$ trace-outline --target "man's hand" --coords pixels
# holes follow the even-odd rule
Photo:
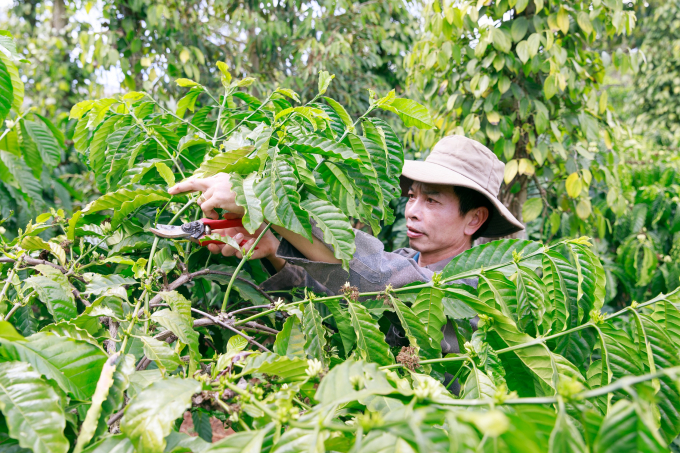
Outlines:
[[[216,219],[220,218],[214,208],[219,208],[224,209],[232,213],[243,215],[245,210],[236,204],[234,192],[231,190],[232,186],[229,175],[225,173],[219,173],[209,178],[201,179],[193,177],[179,183],[168,190],[171,195],[187,192],[203,191],[197,202],[207,218]]]
[[[266,225],[262,224],[254,234],[249,234],[246,229],[241,227],[213,230],[213,234],[219,234],[223,236],[230,236],[234,239],[236,243],[241,243],[245,238],[247,241],[240,250],[228,245],[210,244],[206,247],[213,253],[220,253],[225,256],[235,256],[241,260],[243,256],[243,252],[248,253],[252,248],[256,239],[260,234]],[[268,259],[278,272],[285,264],[285,260],[276,257],[276,252],[279,246],[279,241],[269,229],[264,235],[251,255],[251,259]]]

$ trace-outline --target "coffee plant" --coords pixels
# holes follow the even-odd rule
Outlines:
[[[173,112],[143,92],[77,103],[70,113],[77,122],[74,146],[90,167],[102,196],[69,217],[54,208],[1,242],[0,333],[0,443],[5,451],[76,452],[519,451],[665,451],[680,432],[678,377],[680,370],[680,299],[677,290],[605,315],[606,273],[586,238],[561,240],[549,245],[518,239],[491,242],[458,255],[429,282],[362,293],[349,284],[323,296],[304,289],[269,293],[259,286],[268,276],[258,260],[225,258],[189,241],[161,239],[148,232],[156,223],[177,224],[202,217],[193,196],[170,196],[165,188],[190,175],[205,177],[222,172],[230,173],[239,204],[246,209],[242,225],[252,233],[265,221],[310,237],[314,223],[347,269],[354,253],[354,223],[359,222],[376,233],[394,219],[389,204],[397,196],[404,149],[388,124],[370,115],[376,108],[396,113],[408,127],[433,127],[426,108],[390,93],[381,98],[371,92],[369,109],[355,121],[337,101],[323,95],[334,77],[321,71],[317,95],[304,105],[293,90],[280,88],[261,99],[245,91],[252,79],[233,80],[225,64],[217,64],[224,92],[218,94],[189,79],[176,80],[187,92]],[[442,328],[449,318],[456,328],[460,352],[442,357]],[[391,318],[402,327],[409,345],[391,348],[384,340]],[[229,426],[234,433],[213,443],[211,419]],[[198,438],[178,432],[185,412],[190,412]],[[461,392],[449,391],[457,380]]]

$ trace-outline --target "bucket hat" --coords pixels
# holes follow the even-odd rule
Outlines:
[[[480,143],[464,136],[455,135],[445,137],[438,142],[424,161],[405,160],[402,173],[402,195],[406,196],[410,183],[404,179],[430,184],[448,185],[465,187],[476,191],[488,198],[492,205],[493,211],[481,236],[492,238],[506,236],[524,229],[523,224],[514,217],[498,198],[499,193],[504,174],[505,164],[500,161],[493,152]]]

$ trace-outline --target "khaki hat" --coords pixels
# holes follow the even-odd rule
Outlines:
[[[482,144],[464,136],[453,135],[445,137],[438,142],[424,161],[417,161],[405,160],[402,173],[402,177],[418,182],[466,187],[475,190],[488,198],[495,209],[491,214],[488,223],[481,236],[490,238],[506,236],[524,229],[524,227],[497,198],[503,178],[505,165],[497,158],[495,154]],[[407,185],[402,185],[402,189],[408,190]]]

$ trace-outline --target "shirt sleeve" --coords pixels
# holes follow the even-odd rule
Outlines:
[[[347,282],[358,288],[360,292],[381,291],[389,284],[396,288],[415,282],[425,282],[430,281],[433,274],[431,270],[419,267],[413,259],[395,253],[385,252],[382,241],[362,231],[355,230],[356,250],[349,264],[349,272],[345,271],[340,264],[335,264],[313,261],[308,259],[286,240],[282,240],[276,255],[289,263],[302,268],[308,273],[310,277],[335,294],[339,292],[341,287]],[[323,242],[323,234],[319,228],[314,225],[313,234],[316,239]],[[330,246],[324,242],[327,247],[332,250]]]
[[[287,262],[283,268],[274,274],[260,285],[265,291],[286,290],[291,290],[294,288],[302,288],[307,287],[316,294],[334,295],[327,288],[311,277],[307,271],[303,268]]]

